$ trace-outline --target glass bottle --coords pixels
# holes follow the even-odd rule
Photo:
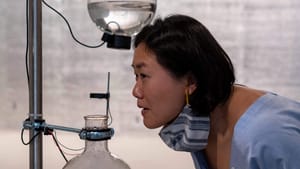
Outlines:
[[[68,162],[63,168],[64,169],[130,169],[130,168],[125,162],[114,155],[109,151],[108,146],[108,142],[106,139],[102,140],[92,140],[86,139],[85,144],[85,149],[81,155],[75,157]],[[107,122],[108,117],[103,115],[89,115],[84,117],[85,121],[85,130],[88,131],[98,131],[108,129]]]
[[[156,0],[88,0],[88,11],[90,16],[92,20],[102,31],[122,35],[126,35],[130,36],[135,34],[145,25],[150,23],[154,16],[156,9]]]
[[[87,3],[89,15],[91,19],[96,25],[100,30],[104,32],[102,39],[103,41],[107,42],[107,47],[114,48],[120,48],[129,49],[130,47],[131,37],[136,35],[143,27],[151,22],[154,17],[156,10],[156,0],[88,0]]]

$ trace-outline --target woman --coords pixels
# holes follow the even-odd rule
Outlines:
[[[286,168],[291,169],[299,168],[300,160],[296,159],[300,156],[300,103],[288,99],[275,94],[235,84],[234,68],[229,57],[207,29],[198,21],[188,16],[180,15],[174,15],[163,19],[157,19],[153,25],[148,25],[136,36],[134,56],[132,64],[136,77],[136,83],[133,89],[133,94],[137,99],[137,106],[141,109],[144,125],[150,129],[163,127],[159,134],[163,141],[174,150],[191,152],[196,169],[280,169]]]

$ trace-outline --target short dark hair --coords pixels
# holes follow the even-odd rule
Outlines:
[[[211,111],[218,105],[226,102],[230,95],[235,81],[234,69],[230,59],[226,53],[205,26],[195,19],[191,17],[177,14],[166,17],[165,19],[157,18],[152,25],[147,25],[139,32],[135,38],[134,45],[136,48],[140,43],[144,43],[148,49],[156,55],[158,63],[168,70],[172,74],[177,78],[180,78],[190,73],[196,80],[197,88],[190,97],[190,103],[193,109],[198,112],[199,116],[208,116]]]

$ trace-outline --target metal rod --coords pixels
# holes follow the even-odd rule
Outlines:
[[[29,0],[28,3],[28,37],[29,73],[30,77],[29,78],[29,118],[32,123],[36,120],[42,120],[42,4],[42,0]],[[30,139],[37,135],[30,144],[30,169],[43,169],[43,155],[42,146],[43,148],[42,141],[42,134],[37,134],[40,133],[32,128],[29,133]]]
[[[59,130],[64,131],[70,132],[79,133],[83,130],[81,129],[74,128],[62,126],[47,124],[46,124],[42,127],[46,128]]]
[[[108,72],[108,76],[107,79],[108,77],[107,81],[108,79],[107,86],[107,94],[108,94],[107,98],[106,102],[107,100],[106,109],[106,116],[110,115],[109,114],[109,105],[110,99],[109,101],[110,97],[110,88],[109,90],[110,84],[110,72]]]

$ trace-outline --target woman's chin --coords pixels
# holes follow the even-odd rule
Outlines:
[[[144,120],[143,123],[144,121],[144,126],[149,129],[155,129],[161,126],[161,125],[156,124],[149,122],[148,122]]]

